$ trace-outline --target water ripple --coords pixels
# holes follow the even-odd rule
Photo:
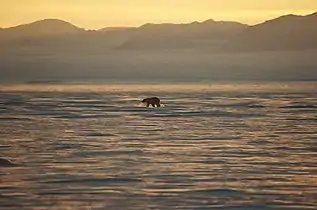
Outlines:
[[[1,156],[21,164],[17,167],[11,168],[0,167],[0,201],[1,209],[248,209],[316,209],[317,205],[316,126],[317,119],[316,110],[317,99],[315,84],[294,83],[281,90],[282,84],[269,83],[263,87],[245,84],[222,86],[229,89],[221,91],[218,86],[189,86],[176,87],[155,86],[156,90],[139,86],[132,89],[128,86],[113,87],[81,86],[79,90],[67,85],[54,89],[63,91],[45,91],[45,89],[28,87],[28,91],[12,91],[0,92],[0,148]],[[141,99],[155,94],[163,99],[164,107],[158,108],[140,106]]]

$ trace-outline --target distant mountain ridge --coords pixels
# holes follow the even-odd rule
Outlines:
[[[101,32],[115,32],[128,30],[137,28],[135,27],[105,27],[107,28],[103,28],[96,31]]]
[[[306,49],[317,48],[317,12],[309,15],[304,16],[292,15],[287,15],[276,18],[254,26],[249,27],[237,36],[231,40],[224,46],[225,50],[232,51],[250,51],[283,50],[299,50]]]
[[[235,22],[216,21],[212,20],[208,20],[200,23],[196,22],[185,24],[146,24],[138,28],[134,36],[120,47],[122,49],[163,49],[174,48],[195,47],[208,44],[208,42],[213,42],[213,44],[225,41],[226,40],[248,27],[247,25]]]
[[[81,28],[75,26],[65,21],[57,19],[45,19],[43,20],[42,20],[31,23],[3,29],[1,32],[0,37],[2,39],[11,40],[28,37],[29,38],[39,38],[51,36],[69,35],[84,32],[85,30]]]
[[[253,26],[249,26],[238,22],[207,20],[203,22],[195,22],[183,24],[174,24],[170,23],[160,24],[152,24],[148,23],[138,27],[110,27],[97,30],[86,30],[65,21],[57,19],[46,19],[30,23],[8,28],[0,28],[0,45],[3,49],[27,46],[30,47],[58,47],[85,51],[86,49],[111,50],[115,49],[126,50],[142,50],[187,49],[208,49],[218,51],[234,52],[241,51],[294,50],[317,48],[317,12],[306,16],[290,15],[282,16]]]

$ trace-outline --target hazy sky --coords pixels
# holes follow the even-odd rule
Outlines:
[[[23,23],[27,23],[46,18],[59,18],[71,22],[80,27],[95,29],[110,26],[138,26],[148,22],[153,22],[157,23],[164,22],[171,22],[178,23],[196,21],[200,21],[208,19],[223,20],[233,20],[249,24],[253,24],[282,15],[291,13],[296,14],[307,14],[317,12],[317,0],[0,0],[0,27],[7,27],[17,25]]]

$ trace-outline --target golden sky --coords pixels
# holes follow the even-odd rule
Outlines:
[[[250,24],[254,24],[286,14],[309,14],[317,11],[317,0],[0,0],[0,27],[8,27],[47,18],[56,18],[68,21],[78,26],[90,29],[95,29],[110,26],[138,26],[148,22],[157,23],[165,22],[182,23],[211,19],[220,20],[232,20]]]

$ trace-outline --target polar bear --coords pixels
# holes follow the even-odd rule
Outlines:
[[[151,104],[154,108],[156,104],[156,107],[161,107],[160,100],[158,97],[152,97],[150,98],[146,98],[142,100],[142,103],[146,104],[146,105],[148,108]]]

